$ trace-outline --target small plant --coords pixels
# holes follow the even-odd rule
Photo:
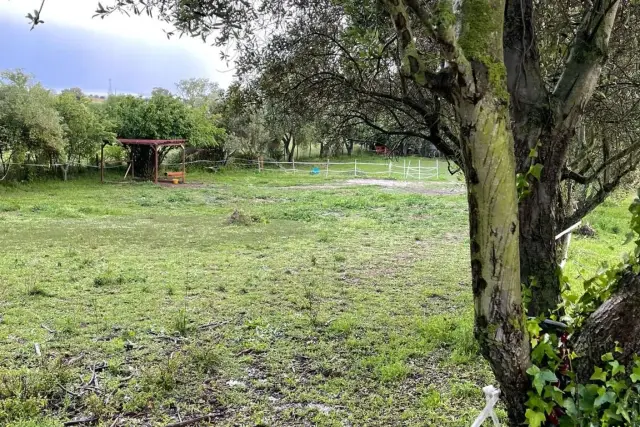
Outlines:
[[[180,365],[180,356],[168,357],[166,364],[153,368],[144,375],[143,380],[150,389],[158,388],[162,391],[167,392],[171,391],[176,388],[177,383],[178,373]]]
[[[226,292],[226,289],[225,285],[221,284],[216,287],[216,289],[220,292]]]
[[[251,217],[245,214],[237,209],[236,208],[231,215],[227,220],[227,224],[232,225],[237,225],[248,226],[254,221]]]
[[[172,296],[175,295],[175,288],[173,286],[169,285],[166,290],[168,296]]]
[[[328,233],[326,232],[321,232],[320,234],[319,232],[318,242],[325,243],[329,242],[330,239]]]
[[[316,305],[316,296],[313,289],[313,283],[305,285],[303,296],[305,301],[304,309],[308,312],[311,324],[316,327],[320,325],[318,317],[318,311]]]
[[[110,271],[105,272],[105,273],[94,278],[94,282],[93,283],[94,287],[117,286],[121,285],[125,283],[125,278],[121,275],[117,275]]]
[[[194,345],[187,349],[187,353],[193,365],[201,372],[205,374],[213,374],[218,371],[222,363],[222,358],[220,353],[220,349],[207,345],[204,346]]]
[[[317,264],[317,259],[315,255],[312,255],[310,261],[311,259],[311,263],[314,268]]]
[[[346,257],[344,255],[340,254],[336,254],[335,256],[334,254],[334,260],[337,262],[342,262],[346,261]]]
[[[38,282],[34,280],[35,281],[29,282],[27,283],[26,292],[28,296],[39,296],[46,297],[51,296],[42,285]]]
[[[191,328],[190,325],[190,320],[188,316],[186,308],[181,308],[178,312],[174,320],[173,324],[173,328],[175,332],[182,336],[187,336]]]

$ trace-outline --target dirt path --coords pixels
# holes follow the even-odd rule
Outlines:
[[[355,186],[377,186],[393,190],[398,190],[413,193],[432,195],[456,195],[463,194],[465,190],[463,185],[459,183],[441,182],[427,182],[405,181],[378,179],[369,179],[355,178],[341,182],[318,185],[302,185],[296,186],[280,187],[286,189],[334,189]]]

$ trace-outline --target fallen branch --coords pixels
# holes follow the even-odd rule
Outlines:
[[[215,414],[210,414],[206,415],[187,420],[179,422],[166,425],[166,427],[181,427],[195,424],[202,421],[211,421],[215,416]]]
[[[69,366],[80,360],[84,357],[84,354],[82,353],[78,354],[80,355],[71,358],[65,362],[64,361],[65,365]]]
[[[197,329],[201,330],[210,328],[214,327],[218,327],[229,323],[231,322],[229,319],[228,321],[216,322],[214,322],[198,326]]]
[[[41,327],[47,331],[52,334],[55,334],[56,332],[56,331],[48,327],[47,327],[44,323],[40,325]]]
[[[63,424],[65,427],[69,426],[73,426],[88,423],[92,423],[96,421],[97,421],[97,417],[85,417],[87,418],[83,418],[75,420],[68,421]]]
[[[77,397],[81,397],[83,395],[71,391],[67,389],[63,386],[60,384],[57,385],[65,392],[73,396]]]

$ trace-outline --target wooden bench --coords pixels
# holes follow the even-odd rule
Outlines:
[[[177,172],[165,172],[165,176],[172,179],[181,179],[181,180],[184,185],[185,181],[185,173],[181,171]]]

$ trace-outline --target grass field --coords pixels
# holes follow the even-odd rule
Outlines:
[[[237,171],[189,176],[200,185],[166,187],[143,184],[99,184],[95,175],[69,182],[49,182],[0,186],[0,411],[0,426],[56,426],[73,419],[94,417],[101,426],[163,425],[208,414],[212,425],[431,425],[468,426],[484,404],[480,387],[492,383],[492,374],[479,355],[473,338],[471,294],[469,280],[466,200],[459,185],[443,182],[389,188],[311,176]],[[608,202],[588,218],[599,234],[596,239],[574,238],[567,272],[576,285],[603,260],[617,260],[628,225],[628,197],[621,197]],[[229,218],[236,209],[244,215],[230,225]]]

